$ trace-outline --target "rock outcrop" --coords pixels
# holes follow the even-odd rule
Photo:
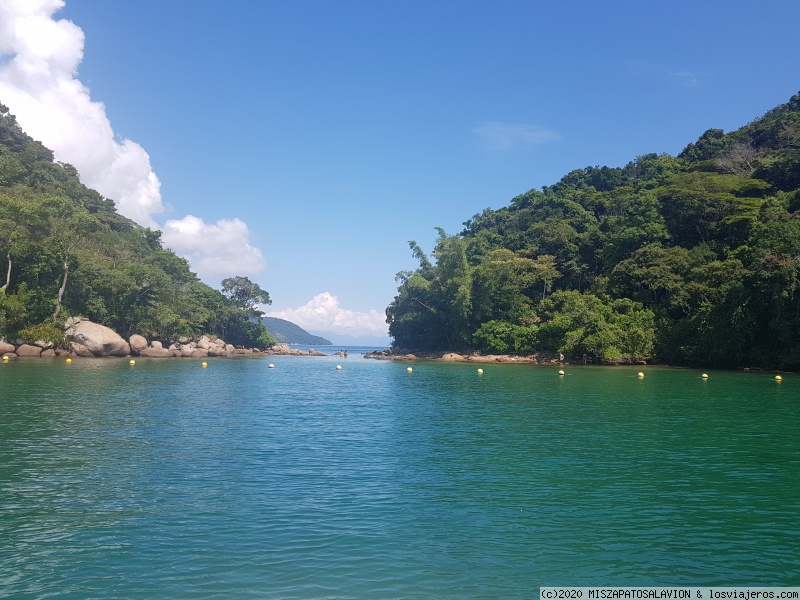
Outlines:
[[[155,358],[170,358],[171,354],[170,350],[162,347],[159,342],[159,347],[154,347],[152,346],[144,349],[140,352],[140,356],[144,357]]]
[[[188,357],[193,358],[258,356],[271,355],[327,356],[326,354],[313,349],[303,350],[292,348],[284,344],[278,345],[266,350],[251,348],[236,347],[219,338],[212,339],[205,335],[196,341],[183,337],[176,342],[170,343],[168,348],[159,340],[148,341],[144,336],[137,334],[131,335],[128,342],[109,328],[78,317],[71,317],[65,324],[65,337],[68,343],[68,349],[55,347],[51,342],[38,341],[33,344],[12,343],[0,337],[0,356],[6,355],[10,358],[23,357],[55,357],[64,356],[87,357],[114,357],[137,356],[152,358]]]
[[[132,355],[136,356],[140,354],[142,350],[146,349],[148,346],[148,342],[146,338],[138,334],[133,334],[129,339],[130,350]]]
[[[75,342],[70,342],[70,354],[80,357],[85,357],[90,358],[95,357],[90,348],[82,344]]]
[[[273,355],[293,355],[302,356],[306,355],[313,356],[326,356],[325,353],[313,349],[305,350],[295,349],[286,344],[278,344],[271,347],[267,353]]]
[[[130,354],[130,346],[125,340],[110,328],[88,321],[74,317],[67,320],[65,327],[65,337],[71,344],[77,344],[89,350],[93,356],[101,357],[110,356],[126,356]]]
[[[17,356],[22,357],[39,357],[42,352],[42,348],[34,345],[23,344],[16,348],[16,352]]]

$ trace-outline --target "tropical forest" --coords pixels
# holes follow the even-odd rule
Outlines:
[[[222,292],[201,282],[186,261],[161,245],[160,232],[141,227],[118,213],[112,200],[83,185],[74,166],[54,161],[54,153],[24,133],[6,106],[0,104],[0,338],[30,343],[40,340],[64,346],[64,323],[69,316],[79,316],[109,327],[125,337],[135,333],[166,342],[208,335],[242,347],[262,348],[275,343],[265,326],[259,322],[258,304],[270,304],[269,294],[246,277],[232,276],[221,281]]]
[[[605,363],[649,361],[678,365],[706,365],[711,367],[800,369],[800,94],[733,132],[709,129],[675,156],[654,153],[638,156],[623,167],[597,166],[574,170],[552,185],[522,193],[498,210],[487,209],[466,221],[462,232],[452,235],[439,228],[438,241],[429,255],[415,242],[408,243],[419,268],[397,274],[398,293],[385,311],[395,349],[527,355],[541,353]]]

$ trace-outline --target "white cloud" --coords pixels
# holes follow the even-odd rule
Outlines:
[[[627,60],[621,62],[623,69],[629,74],[638,78],[646,79],[654,81],[665,81],[671,84],[686,87],[695,87],[704,83],[709,78],[705,72],[682,69],[677,69],[670,65],[639,60]]]
[[[83,183],[115,201],[120,213],[144,226],[157,227],[153,216],[163,211],[158,178],[151,169],[149,156],[139,144],[128,139],[117,142],[102,103],[91,101],[89,90],[76,78],[78,66],[83,57],[84,35],[80,28],[67,20],[55,20],[52,15],[64,6],[63,0],[4,0],[0,6],[0,55],[7,57],[0,67],[0,99],[16,117],[23,130],[52,149],[57,159],[74,165],[81,175]]]
[[[338,298],[328,292],[323,292],[316,296],[306,304],[300,307],[280,311],[266,312],[267,316],[280,318],[294,323],[306,330],[327,331],[356,336],[388,336],[388,327],[385,321],[385,315],[373,309],[368,312],[358,312],[345,309],[340,306]]]
[[[57,160],[72,164],[78,171],[84,184],[116,202],[118,212],[144,226],[163,230],[162,238],[167,246],[188,260],[199,276],[213,285],[221,278],[234,275],[253,276],[263,271],[266,263],[260,251],[249,245],[249,229],[240,219],[223,219],[212,225],[192,215],[180,219],[167,221],[162,229],[154,218],[163,211],[159,180],[151,167],[149,155],[139,144],[128,139],[117,141],[103,103],[92,101],[89,91],[77,77],[78,66],[83,58],[84,32],[72,22],[52,17],[64,6],[64,0],[0,0],[0,101],[8,107],[24,131],[52,150]]]
[[[487,149],[494,151],[512,150],[528,146],[541,144],[561,139],[558,133],[523,124],[505,123],[492,121],[473,128],[472,133],[476,135]]]
[[[196,216],[190,215],[178,220],[168,220],[162,229],[162,240],[165,246],[189,260],[193,269],[201,279],[212,285],[218,285],[221,279],[234,276],[245,276],[252,277],[262,272],[266,266],[266,262],[261,252],[248,243],[250,233],[247,224],[237,218],[220,220],[213,224],[208,224]]]

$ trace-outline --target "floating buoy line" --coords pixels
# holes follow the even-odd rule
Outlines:
[[[2,363],[9,363],[11,356],[7,355],[2,355]],[[781,375],[774,375],[774,381],[778,383],[782,382],[783,379]],[[708,373],[701,373],[700,377],[703,381],[707,381],[709,377]],[[645,379],[645,373],[640,371],[636,373],[638,379]],[[563,369],[559,369],[557,373],[559,377],[565,377],[565,372]],[[72,357],[68,357],[64,360],[67,365],[72,364],[73,361]],[[479,375],[484,375],[484,368],[478,368],[475,372]],[[129,363],[130,366],[136,366],[136,360],[130,358]],[[407,373],[413,373],[413,368],[409,366],[405,369]],[[275,364],[269,362],[268,369],[275,369]],[[342,365],[337,364],[335,368],[338,372],[342,370]],[[204,361],[200,364],[204,368],[208,368],[208,363]]]

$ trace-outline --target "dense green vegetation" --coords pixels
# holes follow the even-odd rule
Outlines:
[[[63,319],[74,314],[105,325],[126,337],[134,333],[165,342],[207,334],[218,336],[235,345],[262,347],[275,343],[266,329],[257,319],[256,303],[270,303],[269,295],[245,277],[233,277],[222,282],[224,294],[200,282],[185,260],[161,246],[160,232],[140,227],[117,212],[113,202],[81,184],[74,166],[55,162],[51,151],[24,133],[6,107],[0,103],[0,337],[30,342],[42,339],[58,343],[63,341]]]
[[[414,241],[409,244],[420,265],[415,271],[398,273],[399,292],[386,311],[395,348],[423,350],[477,350],[494,353],[554,353],[612,361],[655,359],[675,364],[702,364],[721,367],[755,366],[800,369],[800,94],[734,133],[710,129],[676,156],[647,154],[621,168],[591,167],[570,172],[556,184],[519,195],[506,207],[473,216],[459,235],[441,234],[430,259]]]

